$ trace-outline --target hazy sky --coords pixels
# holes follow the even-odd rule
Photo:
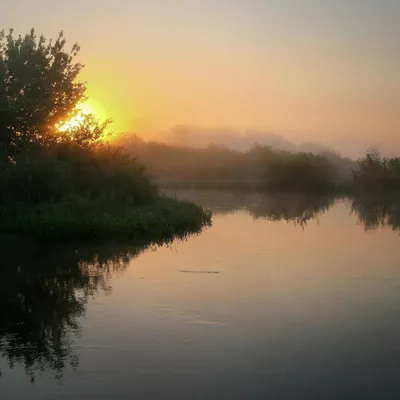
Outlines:
[[[14,0],[3,3],[0,15],[0,27],[14,27],[17,32],[25,32],[34,27],[48,37],[55,37],[62,28],[70,45],[77,40],[83,48],[79,58],[86,66],[83,77],[88,80],[89,95],[105,113],[114,118],[116,130],[167,129],[175,124],[262,129],[282,133],[290,140],[315,140],[329,143],[350,151],[381,143],[387,148],[400,150],[400,0],[110,0]]]

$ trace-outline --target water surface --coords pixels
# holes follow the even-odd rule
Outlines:
[[[400,213],[395,202],[351,201],[225,192],[199,192],[187,190],[170,193],[174,196],[193,200],[214,210],[213,226],[199,235],[161,247],[138,244],[119,244],[96,246],[55,246],[47,248],[2,242],[2,276],[0,284],[0,399],[133,399],[400,399]]]

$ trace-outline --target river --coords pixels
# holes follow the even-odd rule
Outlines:
[[[198,235],[161,246],[122,244],[52,246],[44,249],[22,244],[2,244],[2,276],[0,286],[0,399],[222,399],[400,399],[400,212],[395,203],[352,202],[348,200],[312,199],[301,196],[273,196],[228,192],[186,190],[168,193],[173,196],[195,201],[213,210],[213,225]]]

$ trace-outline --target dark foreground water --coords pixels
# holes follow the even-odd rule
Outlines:
[[[203,193],[186,191],[177,193],[178,197],[195,200],[214,210],[213,226],[200,235],[160,248],[120,244],[116,245],[55,247],[43,249],[3,241],[1,245],[0,315],[0,399],[311,399],[400,399],[400,235],[400,212],[395,203],[335,201],[300,197],[268,196],[213,192]]]

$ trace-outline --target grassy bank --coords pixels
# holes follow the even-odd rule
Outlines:
[[[147,204],[136,206],[127,201],[112,202],[96,201],[79,198],[69,198],[57,203],[19,204],[0,206],[0,232],[22,236],[28,236],[46,240],[81,240],[88,241],[104,239],[157,240],[170,238],[200,231],[203,226],[211,225],[211,213],[192,203],[172,199],[160,196]]]
[[[119,149],[107,146],[95,146],[83,147],[69,143],[59,143],[45,147],[41,146],[30,147],[28,151],[21,152],[3,167],[0,172],[0,233],[14,234],[36,238],[42,240],[82,240],[86,241],[115,239],[142,240],[154,241],[199,231],[202,226],[210,224],[211,218],[210,213],[191,203],[179,201],[160,195],[158,188],[146,174],[144,169],[131,157]]]

